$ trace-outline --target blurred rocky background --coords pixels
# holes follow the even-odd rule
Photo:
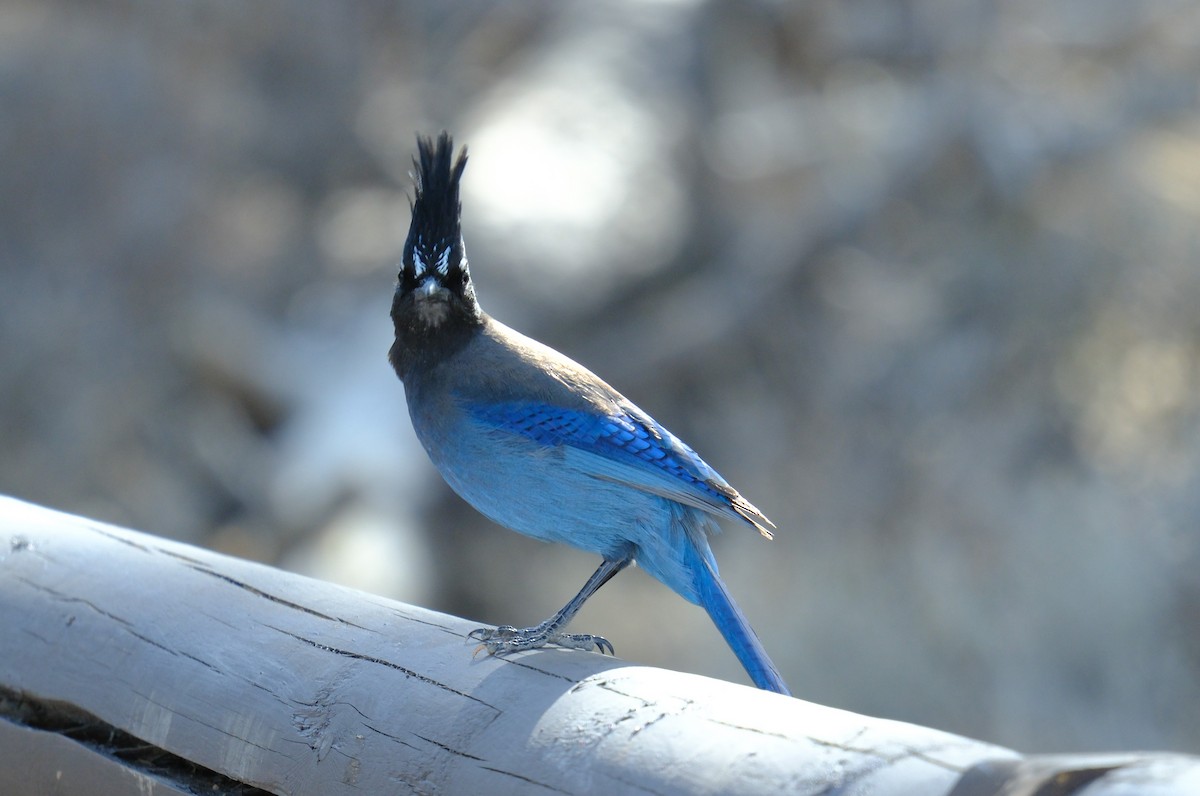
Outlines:
[[[775,543],[733,526],[714,543],[728,581],[797,694],[821,703],[940,727],[1027,750],[1200,749],[1200,11],[1194,0],[686,2],[252,2],[7,0],[0,16],[0,491],[493,623],[534,624],[559,607],[596,566],[590,556],[537,543],[487,524],[448,491],[416,445],[387,355],[393,277],[408,222],[409,167],[416,133],[450,129],[471,151],[464,198],[468,247],[479,292],[489,312],[586,363],[684,438],[780,525]],[[599,593],[576,627],[609,636],[627,660],[746,681],[706,616],[641,573],[627,573]]]

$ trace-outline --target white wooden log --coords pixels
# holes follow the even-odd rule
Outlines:
[[[1012,751],[927,728],[870,718],[715,680],[633,665],[596,654],[550,648],[501,659],[475,655],[466,634],[478,624],[150,536],[0,497],[0,794],[253,793],[292,794],[686,794],[1017,794],[1016,784],[1048,781],[1080,767],[1087,796],[1133,793],[1118,786],[1121,771],[1138,770],[1143,793],[1200,793],[1200,761],[1182,756],[1137,756],[1102,763],[1074,758],[1027,759]]]

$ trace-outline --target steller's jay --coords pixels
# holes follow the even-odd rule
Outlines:
[[[603,561],[578,594],[557,613],[536,627],[480,629],[470,633],[493,655],[548,645],[613,652],[612,644],[600,636],[565,633],[567,625],[589,597],[633,561],[684,598],[704,607],[758,688],[788,694],[783,679],[720,578],[706,535],[717,529],[713,516],[746,522],[769,540],[775,525],[678,438],[590,371],[563,355],[497,322],[480,309],[471,281],[460,226],[460,182],[467,161],[464,148],[454,160],[451,137],[444,131],[436,141],[419,136],[412,218],[391,311],[396,336],[388,357],[403,384],[415,433],[443,477],[458,494],[493,521],[536,539],[565,543],[601,556]]]

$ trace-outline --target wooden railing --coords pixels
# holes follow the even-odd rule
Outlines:
[[[627,664],[601,655],[549,648],[500,659],[474,655],[466,634],[475,623],[0,496],[0,794],[454,794],[954,794],[1200,794],[1200,759],[1178,755],[1024,757],[1013,751],[919,726],[875,719],[706,678]]]

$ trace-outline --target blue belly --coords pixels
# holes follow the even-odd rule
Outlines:
[[[566,446],[547,447],[523,436],[481,424],[463,413],[457,413],[450,424],[444,412],[437,423],[415,422],[419,439],[448,484],[465,500],[494,522],[539,540],[564,543],[604,557],[618,559],[633,554],[640,566],[689,601],[698,602],[698,593],[689,568],[684,565],[686,546],[697,546],[705,557],[712,558],[704,534],[714,526],[704,513],[671,500],[593,475],[597,468],[588,466],[594,454]]]

